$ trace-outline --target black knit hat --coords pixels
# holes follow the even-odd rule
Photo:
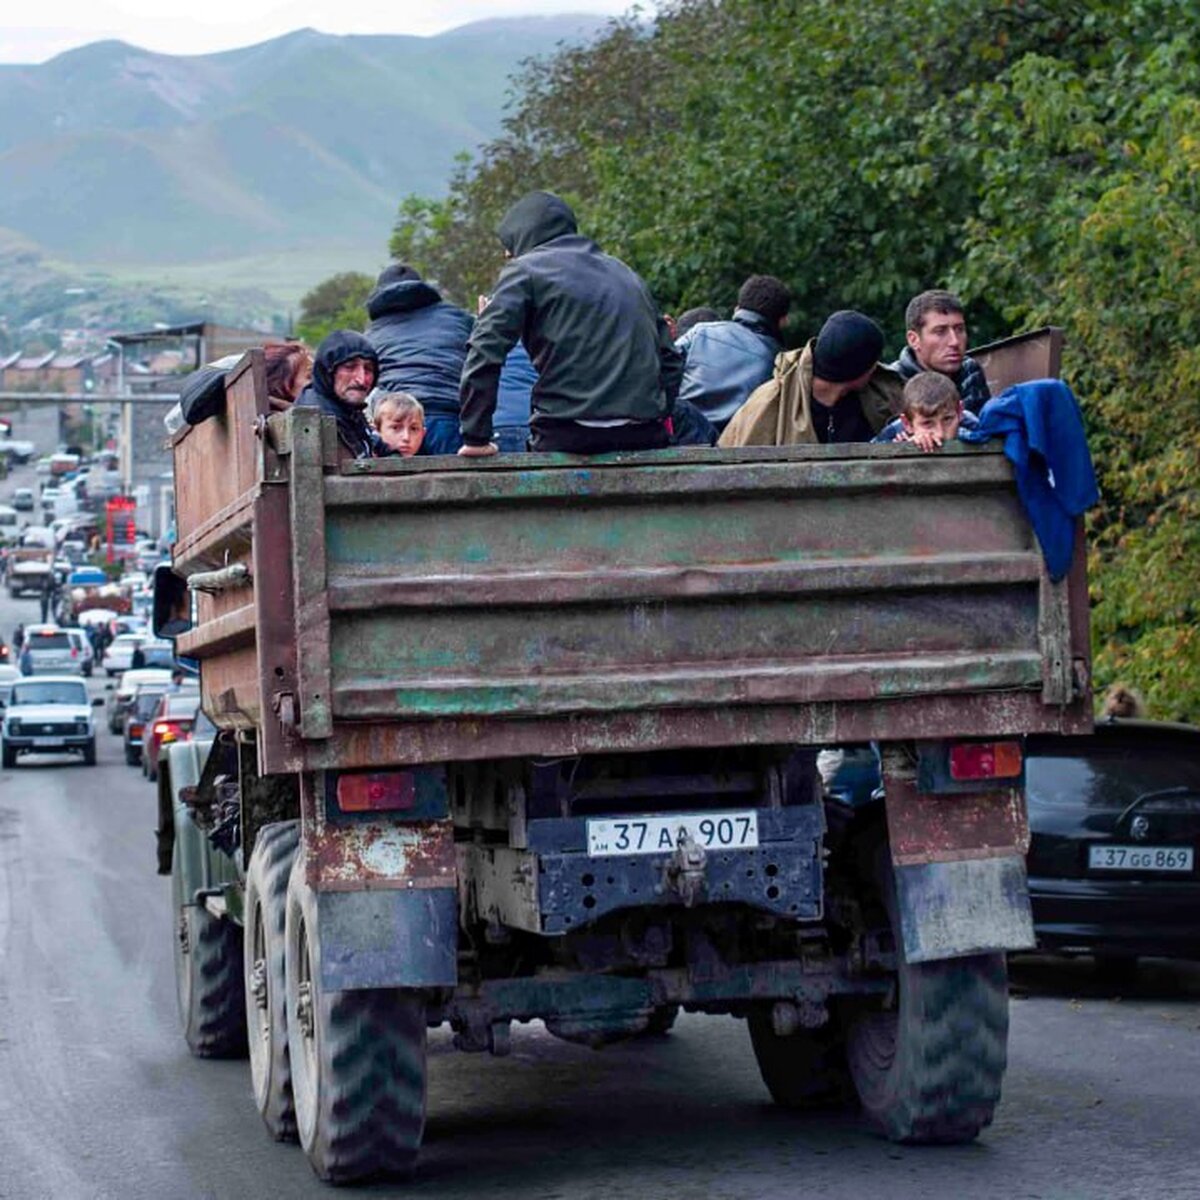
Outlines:
[[[415,269],[404,263],[392,263],[382,271],[377,280],[376,287],[383,287],[400,282],[411,281],[421,281],[422,277]]]
[[[816,340],[813,357],[813,370],[816,377],[834,383],[848,382],[863,375],[878,362],[884,343],[883,330],[870,318],[853,310],[841,310],[830,316],[823,326]]]

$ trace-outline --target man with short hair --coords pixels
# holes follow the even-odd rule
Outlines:
[[[536,190],[515,203],[502,219],[497,233],[509,259],[472,332],[461,384],[462,456],[479,456],[497,453],[492,438],[500,372],[511,348],[520,339],[538,372],[531,399],[530,443],[533,450],[585,454],[666,447],[669,436],[666,423],[678,392],[682,360],[646,284],[631,268],[579,234],[574,213],[560,197]]]
[[[968,335],[962,303],[954,293],[941,289],[932,289],[921,293],[911,300],[906,309],[906,346],[891,367],[906,380],[923,371],[935,371],[950,378],[957,388],[967,411],[977,415],[991,395],[983,368],[966,353]]]
[[[459,430],[459,384],[474,318],[468,312],[450,303],[410,265],[394,262],[381,273],[366,305],[370,321],[364,333],[379,355],[378,386],[390,393],[408,393],[421,403],[425,420],[424,454],[455,454],[462,443]]]
[[[355,458],[371,457],[376,450],[379,440],[366,419],[366,403],[378,377],[378,359],[375,349],[363,335],[351,330],[335,330],[324,338],[315,352],[312,379],[296,403],[300,406],[311,406],[336,419],[339,443]]]
[[[790,305],[790,292],[780,280],[770,275],[752,275],[742,284],[732,319],[698,322],[678,338],[677,347],[686,357],[679,397],[695,405],[720,433],[758,385],[771,378],[776,355],[782,350],[781,333]]]
[[[903,384],[898,374],[877,360],[883,348],[883,332],[871,318],[849,309],[834,313],[824,324],[818,336],[801,349],[786,351],[777,356],[774,376],[756,390],[731,419],[718,443],[722,447],[868,442],[896,415]]]

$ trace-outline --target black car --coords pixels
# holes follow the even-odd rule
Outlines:
[[[1031,737],[1026,744],[1027,793],[1032,840],[1028,858],[1030,892],[1039,947],[1053,953],[1090,953],[1109,971],[1131,970],[1140,955],[1200,960],[1200,727],[1152,721],[1114,720],[1096,725],[1093,735],[1082,737]]]

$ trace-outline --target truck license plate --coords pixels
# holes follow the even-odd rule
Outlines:
[[[1193,871],[1194,850],[1190,847],[1114,845],[1091,845],[1089,849],[1089,870],[1104,870],[1185,873]]]
[[[56,748],[61,747],[62,743],[61,738],[53,737],[34,737],[32,743],[34,748]]]
[[[678,847],[682,833],[686,831],[692,840],[706,849],[750,849],[758,846],[757,813],[750,811],[591,819],[587,821],[588,855],[592,857],[671,853]]]

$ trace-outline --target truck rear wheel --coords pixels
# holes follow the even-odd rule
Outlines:
[[[876,875],[892,926],[898,961],[896,999],[887,1007],[861,1013],[849,1030],[848,1060],[861,1103],[871,1123],[893,1141],[912,1143],[960,1143],[974,1139],[992,1120],[1006,1066],[1008,1023],[1007,968],[1002,952],[917,964],[904,963],[890,855],[884,846]]]
[[[315,895],[304,880],[302,861],[297,860],[289,884],[286,924],[287,1025],[297,1128],[300,1141],[317,1176],[330,1183],[351,1183],[372,1178],[408,1175],[414,1167],[424,1131],[426,1090],[426,1003],[420,992],[389,989],[326,991],[320,986],[321,954],[317,932]]]
[[[776,1104],[789,1109],[815,1111],[845,1107],[853,1095],[853,1086],[850,1079],[844,1034],[831,1018],[829,1024],[817,1029],[803,1029],[786,1036],[776,1033],[772,1022],[772,1003],[756,1004],[747,1018],[752,1045],[763,1081]]]
[[[175,920],[174,957],[178,1006],[185,1039],[193,1055],[204,1058],[240,1057],[247,1052],[246,1019],[242,978],[242,938],[240,928],[231,922],[217,919],[201,905],[191,902],[183,894],[179,863],[176,857],[172,878]]]
[[[257,1106],[271,1135],[277,1140],[296,1140],[296,1130],[286,1018],[285,926],[289,878],[299,841],[299,821],[289,821],[267,825],[258,833],[247,874],[245,898],[245,925],[244,988],[249,1030],[249,1052],[253,1090]]]

